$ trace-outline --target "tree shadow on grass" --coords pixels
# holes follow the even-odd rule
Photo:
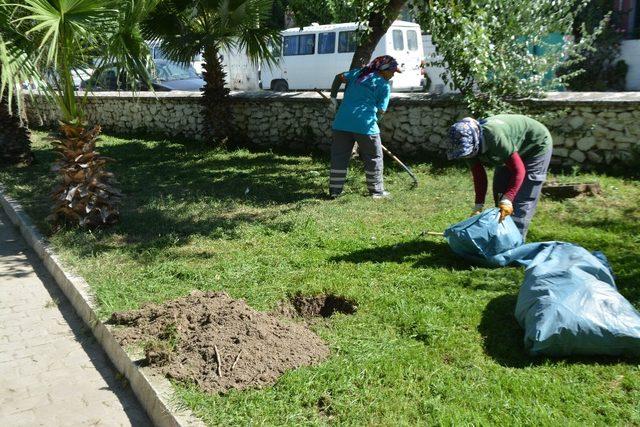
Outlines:
[[[172,140],[148,141],[141,139],[129,139],[99,146],[100,153],[117,160],[107,166],[119,182],[115,185],[126,195],[122,201],[120,222],[112,228],[96,231],[90,236],[83,230],[70,230],[64,238],[72,240],[74,252],[80,256],[93,255],[118,247],[132,253],[186,244],[198,235],[213,238],[235,238],[241,225],[259,221],[266,230],[280,231],[292,228],[282,217],[284,213],[299,209],[304,202],[313,203],[322,197],[324,189],[319,169],[312,175],[313,163],[308,157],[283,156],[268,152],[257,153],[217,151],[197,143],[177,143]],[[37,199],[41,205],[37,211],[37,217],[46,216],[47,196],[53,176],[48,170],[47,164],[35,169],[16,172],[25,176],[16,178],[16,182],[47,182],[47,185],[35,186],[20,196],[28,200]],[[49,158],[52,153],[48,150],[41,150],[40,156]],[[44,226],[40,218],[37,224]]]
[[[345,255],[335,256],[329,260],[336,262],[363,263],[363,262],[382,263],[391,262],[398,263],[413,262],[413,266],[417,268],[428,268],[439,267],[450,268],[458,270],[467,270],[471,268],[471,265],[460,257],[453,254],[446,243],[420,239],[416,239],[410,241],[396,244],[358,250]]]
[[[311,198],[318,198],[321,189],[314,185],[310,176],[304,174],[307,170],[303,164],[306,159],[288,157],[266,152],[253,154],[221,151],[219,156],[211,156],[211,151],[198,146],[161,142],[151,145],[136,141],[132,141],[122,144],[105,146],[101,150],[105,155],[118,159],[118,163],[110,165],[127,197],[143,202],[157,197],[170,195],[185,201],[196,201],[205,197],[228,201],[236,201],[256,206],[262,206],[272,204],[292,203]]]
[[[636,358],[629,358],[598,356],[589,357],[585,356],[560,358],[539,357],[529,356],[524,347],[524,332],[520,327],[514,315],[517,299],[517,295],[501,295],[491,300],[487,305],[483,313],[481,321],[478,327],[478,331],[483,338],[485,353],[502,366],[517,368],[521,368],[539,365],[560,364],[595,364],[602,365],[625,364],[637,364],[640,360]]]

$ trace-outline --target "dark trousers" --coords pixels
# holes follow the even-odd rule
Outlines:
[[[525,179],[513,202],[514,212],[512,218],[525,240],[531,220],[536,210],[537,204],[541,194],[542,185],[546,180],[547,173],[552,154],[552,149],[549,149],[545,154],[527,159],[523,159],[526,171]],[[497,205],[508,186],[512,172],[505,166],[501,166],[495,169],[493,184],[493,191],[494,199]]]
[[[384,190],[383,185],[383,154],[380,134],[369,135],[333,130],[333,141],[331,147],[330,194],[334,195],[339,195],[342,191],[345,184],[349,164],[355,142],[357,142],[359,148],[360,156],[364,162],[367,187],[371,194],[382,194]]]

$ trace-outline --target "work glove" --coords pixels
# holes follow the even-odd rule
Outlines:
[[[338,102],[336,98],[331,97],[330,100],[329,106],[329,110],[333,113],[334,113],[337,111],[338,107]]]
[[[472,217],[473,216],[480,214],[484,208],[484,204],[480,203],[479,204],[475,204],[475,205],[470,216]]]
[[[508,216],[509,216],[513,214],[513,207],[512,202],[508,199],[503,199],[499,201],[498,207],[500,211],[500,217],[499,222],[501,222]]]

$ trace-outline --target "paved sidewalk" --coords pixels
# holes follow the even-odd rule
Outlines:
[[[147,426],[151,424],[132,392],[117,373],[87,327],[82,322],[44,267],[0,208],[0,426]]]

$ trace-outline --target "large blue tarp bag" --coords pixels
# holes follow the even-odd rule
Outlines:
[[[499,208],[492,208],[451,226],[445,230],[444,235],[452,251],[458,255],[478,263],[486,265],[506,265],[499,261],[495,257],[523,244],[522,236],[512,219],[508,217],[503,221],[499,223]]]
[[[561,242],[545,242],[524,244],[518,229],[510,218],[506,218],[502,223],[498,223],[499,209],[490,209],[448,228],[444,234],[453,252],[476,263],[493,266],[520,265],[525,267],[525,278],[519,293],[514,315],[525,332],[524,340],[525,348],[533,355],[563,356],[574,355],[621,355],[640,356],[640,315],[628,301],[617,291],[611,269],[604,254],[597,252],[592,253],[577,245]]]
[[[515,317],[525,332],[524,340],[525,348],[533,355],[563,356],[582,355],[640,356],[640,315],[628,301],[617,291],[610,268],[603,254],[599,253],[592,254],[582,247],[561,241],[527,245],[538,252],[525,269],[525,278],[518,296],[515,312]]]

